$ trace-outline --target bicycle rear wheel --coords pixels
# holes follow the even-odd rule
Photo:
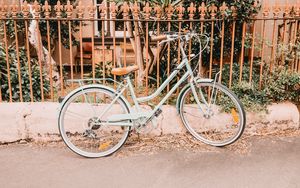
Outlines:
[[[129,113],[129,108],[123,98],[120,97],[108,108],[109,104],[115,99],[116,95],[113,91],[99,86],[92,86],[90,87],[85,87],[77,90],[66,97],[61,107],[58,120],[59,130],[64,142],[74,152],[82,156],[91,158],[107,156],[118,150],[125,142],[128,136],[130,130],[130,126],[110,126],[103,123],[107,121],[107,117],[114,114],[125,114]],[[121,123],[127,123],[130,121],[127,120]],[[103,113],[106,108],[109,109]]]
[[[193,93],[191,87],[188,87],[183,94],[180,103],[180,115],[183,122],[188,131],[197,139],[207,144],[215,146],[223,146],[228,145],[236,141],[242,134],[244,130],[246,119],[244,110],[242,104],[234,94],[227,88],[221,84],[209,82],[202,82],[195,84],[195,87],[200,104],[202,111],[196,101]]]

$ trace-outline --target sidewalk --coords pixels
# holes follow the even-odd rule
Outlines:
[[[45,147],[27,144],[25,145],[16,145],[0,146],[0,172],[2,172],[0,178],[0,186],[8,188],[19,187],[29,187],[33,188],[44,187],[114,187],[118,188],[127,187],[133,188],[138,187],[162,187],[166,188],[187,187],[220,187],[225,188],[230,187],[277,187],[282,188],[289,187],[300,187],[300,181],[299,177],[300,171],[300,137],[299,136],[287,137],[270,136],[268,137],[250,137],[245,140],[248,145],[246,152],[242,153],[227,148],[213,148],[210,150],[195,151],[195,152],[172,149],[171,151],[160,150],[152,154],[145,152],[126,156],[114,155],[110,157],[95,159],[86,159],[75,155],[66,148],[58,145],[49,145]],[[126,145],[122,150],[128,152]]]

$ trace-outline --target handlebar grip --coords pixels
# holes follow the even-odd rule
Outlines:
[[[155,42],[165,40],[167,39],[167,35],[159,35],[157,36],[151,36],[151,41]]]

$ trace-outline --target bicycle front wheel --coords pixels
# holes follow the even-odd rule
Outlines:
[[[246,121],[245,114],[242,104],[236,96],[227,88],[221,84],[209,82],[202,82],[195,84],[196,96],[194,95],[190,86],[183,93],[180,103],[180,115],[183,122],[188,131],[197,139],[207,144],[215,146],[223,146],[228,145],[236,141],[243,133]],[[200,104],[197,104],[195,97],[199,99]]]
[[[74,152],[82,156],[91,158],[107,156],[118,150],[125,142],[128,136],[130,130],[130,126],[109,126],[107,123],[107,117],[116,114],[129,114],[129,108],[122,97],[116,98],[116,94],[111,90],[99,86],[83,87],[70,94],[64,101],[60,110],[58,121],[59,125],[59,130],[64,142]],[[129,120],[120,123],[129,123]]]

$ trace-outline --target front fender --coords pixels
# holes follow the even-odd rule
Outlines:
[[[180,107],[180,103],[182,99],[184,92],[190,88],[190,83],[188,84],[186,84],[182,89],[179,94],[177,98],[176,104],[176,108],[178,115],[179,113]],[[213,79],[197,79],[196,82],[199,83],[205,83],[209,82],[210,83],[214,81]]]
[[[110,87],[100,84],[91,84],[83,86],[82,86],[76,89],[71,92],[66,96],[63,98],[61,99],[64,99],[60,102],[61,104],[60,103],[59,113],[65,103],[68,99],[70,97],[74,94],[82,90],[93,87],[95,88],[104,89],[109,91],[113,93],[116,93],[116,90]],[[121,94],[120,98],[125,102],[128,107],[130,112],[132,111],[132,109],[130,103],[128,102],[126,98],[124,98]]]

